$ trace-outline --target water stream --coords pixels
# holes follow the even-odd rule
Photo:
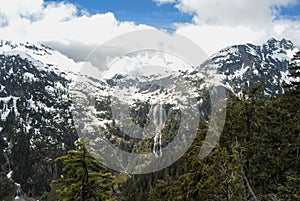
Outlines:
[[[153,153],[154,153],[156,157],[158,157],[162,155],[162,136],[161,131],[163,127],[164,121],[165,123],[166,115],[165,111],[162,104],[158,104],[154,106],[153,105],[152,115],[153,121],[155,128],[154,144],[153,149]]]

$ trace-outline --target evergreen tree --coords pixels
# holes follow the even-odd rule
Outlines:
[[[154,201],[159,200],[164,201],[166,200],[171,201],[175,200],[180,201],[225,200],[241,200],[245,190],[243,185],[242,164],[241,160],[242,154],[242,149],[237,144],[231,151],[224,147],[216,147],[208,157],[202,160],[198,159],[199,148],[201,147],[202,143],[201,139],[206,130],[205,126],[200,126],[202,127],[197,136],[196,140],[187,153],[183,156],[181,165],[184,167],[184,173],[177,177],[171,175],[167,176],[162,180],[158,180],[155,186],[151,188],[148,197],[148,201]]]
[[[290,72],[289,77],[293,78],[294,79],[290,82],[292,83],[286,86],[289,87],[293,89],[298,89],[299,91],[300,81],[300,51],[298,51],[294,56],[291,61],[290,65],[289,66],[289,70]]]
[[[73,150],[69,151],[67,155],[57,158],[56,162],[62,161],[64,165],[63,171],[67,174],[58,179],[53,182],[57,190],[56,191],[63,201],[87,201],[92,200],[97,201],[112,200],[111,196],[113,188],[116,183],[116,178],[97,160],[89,153],[83,143],[79,141],[76,142],[77,150]]]
[[[220,145],[213,150],[210,155],[202,160],[198,160],[198,154],[207,130],[207,125],[200,123],[199,131],[191,147],[178,162],[165,169],[163,176],[156,176],[162,174],[162,171],[152,174],[150,181],[145,179],[141,180],[141,176],[129,178],[127,182],[131,188],[131,200],[145,200],[135,197],[135,190],[141,188],[147,196],[148,201],[165,200],[195,201],[208,200],[287,200],[289,201],[300,200],[300,174],[299,170],[300,158],[300,110],[299,105],[300,95],[299,90],[292,90],[272,100],[266,98],[261,91],[261,85],[258,85],[245,92],[239,97],[232,95],[228,97],[226,116],[226,122],[220,140]],[[128,189],[122,189],[125,196],[129,193]],[[175,172],[171,171],[173,168]]]
[[[274,107],[280,108],[282,121],[280,125],[282,129],[279,133],[284,134],[284,142],[280,148],[281,158],[283,166],[284,171],[282,175],[284,177],[283,181],[279,183],[278,191],[277,193],[278,197],[284,200],[292,201],[296,200],[300,200],[300,162],[300,110],[299,106],[300,102],[300,92],[299,81],[298,84],[295,84],[294,90],[290,90],[281,97],[274,103]],[[300,55],[300,51],[296,55],[298,61]],[[298,73],[299,71],[299,65],[298,67]],[[298,76],[299,79],[299,73]]]

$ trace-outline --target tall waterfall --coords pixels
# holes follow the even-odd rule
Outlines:
[[[162,104],[159,104],[154,106],[153,105],[152,115],[153,121],[155,128],[155,135],[154,140],[153,153],[158,157],[162,155],[162,136],[161,131],[166,118],[166,114]]]

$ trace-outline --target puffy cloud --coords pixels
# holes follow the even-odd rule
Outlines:
[[[0,0],[0,9],[2,14],[4,14],[9,21],[13,20],[17,20],[21,16],[27,17],[32,16],[40,12],[41,12],[43,5],[43,0],[25,0],[27,1],[21,0],[9,0],[11,1],[4,0]]]
[[[195,13],[194,21],[198,24],[222,25],[231,26],[265,26],[266,23],[270,23],[279,15],[279,8],[291,5],[296,3],[296,0],[265,0],[261,1],[245,0],[180,0],[177,6],[177,8],[185,12]]]
[[[19,2],[24,2],[21,0],[11,0],[8,2],[14,2],[7,5],[1,0],[0,9],[1,16],[7,16],[8,21],[7,26],[1,29],[0,37],[13,40],[32,41],[42,41],[65,40],[75,40],[87,43],[100,43],[116,35],[138,29],[146,28],[149,26],[143,25],[136,25],[132,22],[118,22],[113,13],[97,14],[91,16],[84,14],[82,16],[74,4],[56,3],[45,4],[39,0],[31,0],[28,2],[32,2],[32,10],[30,4],[25,6],[21,4],[15,7]],[[3,22],[4,17],[2,17]]]
[[[215,53],[222,48],[231,45],[246,43],[259,43],[263,42],[267,38],[264,32],[257,30],[253,30],[250,28],[242,26],[235,27],[227,26],[223,26],[201,25],[203,26],[195,25],[185,25],[178,27],[176,32],[179,34],[191,39],[193,41],[200,47],[209,55]]]
[[[55,24],[49,27],[47,31],[46,35],[41,36],[40,41],[43,41],[47,44],[63,53],[76,61],[83,61],[97,46],[102,44],[108,40],[116,36],[132,31],[142,29],[151,28],[145,25],[136,25],[131,22],[120,22],[116,20],[115,16],[111,13],[107,13],[105,14],[97,14],[89,17],[87,16],[78,17],[72,20]],[[44,29],[44,23],[42,23],[33,28],[37,31]],[[59,29],[57,32],[51,29],[55,27]],[[36,39],[39,36],[35,36]]]
[[[7,13],[8,18],[8,22],[6,26],[1,30],[0,37],[6,39],[10,40],[25,41],[32,41],[34,42],[42,40],[54,39],[58,39],[68,33],[64,26],[68,22],[77,18],[78,11],[76,7],[72,4],[56,3],[52,3],[45,6],[42,1],[38,4],[34,2],[31,11],[30,6],[26,6],[22,8],[22,5],[20,5],[14,9],[9,6],[1,4],[2,12]],[[19,0],[13,0],[9,2],[19,2]]]
[[[183,12],[193,13],[194,15],[193,23],[183,24],[178,25],[176,32],[192,39],[209,54],[215,53],[217,51],[221,48],[230,45],[244,43],[248,42],[251,43],[261,44],[271,37],[274,37],[279,39],[284,38],[292,40],[296,45],[300,46],[300,38],[298,37],[300,32],[300,22],[298,18],[290,19],[285,19],[285,16],[280,16],[280,8],[296,5],[297,0],[265,0],[261,1],[245,0],[178,0],[176,7]]]
[[[0,0],[0,38],[10,40],[19,41],[42,42],[46,43],[77,61],[82,61],[95,47],[116,36],[135,30],[153,28],[146,25],[137,25],[133,22],[122,22],[117,20],[113,13],[107,13],[91,15],[84,11],[80,10],[73,4],[64,2],[58,3],[46,3],[42,0]],[[261,1],[241,0],[154,0],[157,4],[174,3],[180,11],[194,13],[194,19],[193,23],[177,25],[176,33],[183,35],[191,39],[210,55],[223,47],[230,45],[248,42],[255,43],[261,43],[271,37],[281,38],[285,37],[300,45],[299,32],[300,34],[300,21],[287,19],[279,15],[280,8],[296,4],[297,0],[265,0]]]
[[[46,4],[43,0],[29,0],[25,1],[21,0],[12,0],[8,1],[4,0],[0,0],[0,28],[0,38],[8,40],[19,41],[41,42],[46,43],[72,58],[76,61],[81,61],[98,45],[99,45],[115,36],[135,30],[149,28],[149,26],[143,25],[137,25],[132,22],[121,22],[116,19],[113,13],[109,13],[90,15],[84,11],[78,10],[76,6],[72,4],[63,2],[59,3],[50,3]]]
[[[252,43],[260,45],[265,42],[272,37],[279,39],[285,38],[292,41],[296,46],[300,47],[300,25],[299,21],[282,20],[278,20],[261,29],[249,27],[250,26],[229,26],[201,25],[189,24],[179,25],[176,31],[177,33],[187,37],[194,41],[197,44],[209,55],[210,55],[227,46],[232,45],[247,43]]]
[[[281,20],[279,20],[273,23],[273,25],[274,37],[284,37],[293,41],[296,45],[300,47],[300,21]]]

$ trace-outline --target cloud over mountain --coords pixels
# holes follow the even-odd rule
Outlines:
[[[147,25],[126,21],[119,21],[113,12],[91,14],[87,11],[71,3],[61,2],[46,2],[43,0],[29,0],[25,2],[21,0],[9,0],[11,1],[0,0],[0,38],[8,40],[38,42],[43,42],[59,50],[76,61],[80,61],[88,55],[93,48],[116,36],[135,30],[154,28]],[[255,1],[245,0],[241,1],[221,0],[154,0],[160,7],[163,4],[172,3],[181,12],[189,13],[193,15],[193,22],[184,24],[176,24],[177,28],[175,32],[191,39],[195,42],[205,51],[209,54],[211,54],[224,47],[230,45],[248,42],[261,44],[269,38],[274,37],[279,39],[283,38],[287,38],[295,42],[296,45],[300,45],[300,40],[298,36],[300,32],[300,22],[297,17],[289,18],[281,14],[281,9],[296,5],[297,0],[275,0]]]

